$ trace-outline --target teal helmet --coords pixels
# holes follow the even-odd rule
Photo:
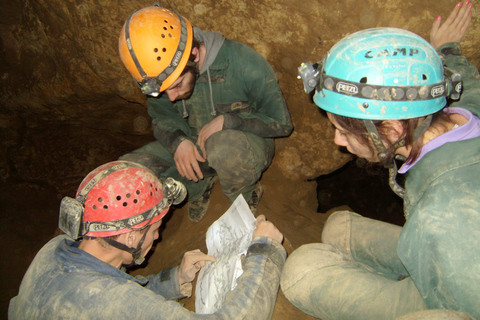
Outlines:
[[[425,116],[439,111],[446,105],[447,85],[444,75],[444,69],[442,60],[433,47],[421,37],[413,33],[402,29],[392,28],[373,28],[354,33],[346,37],[333,46],[318,65],[315,84],[316,90],[313,99],[318,106],[328,112],[339,115],[353,118],[374,120],[397,119],[405,119]],[[303,63],[299,70],[303,67],[308,67]]]

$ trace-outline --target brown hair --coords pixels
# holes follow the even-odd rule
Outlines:
[[[194,37],[192,41],[192,46],[188,62],[194,62],[194,61],[196,57],[192,52],[194,48],[200,49],[199,48],[200,44]],[[182,72],[179,77],[191,71],[196,75],[197,71],[197,66],[191,66],[188,63]]]
[[[411,150],[406,162],[411,163],[417,160],[423,146],[422,139],[418,139],[414,140],[414,130],[426,119],[424,117],[398,120],[403,128],[401,136],[405,138],[405,145],[411,147]],[[344,129],[354,135],[357,140],[369,148],[372,152],[376,151],[371,140],[367,129],[364,123],[364,120],[331,114],[337,123]],[[387,151],[386,161],[379,163],[384,165],[390,159],[394,156],[395,151],[393,145],[398,141],[391,142],[387,137],[388,133],[393,129],[388,124],[388,122],[381,120],[373,120],[374,125],[375,125]],[[432,121],[429,128],[435,127],[438,125],[446,128],[445,124],[452,123],[447,114],[442,110],[432,114]]]

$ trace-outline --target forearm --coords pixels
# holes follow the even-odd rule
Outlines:
[[[277,242],[265,237],[259,237],[254,239],[249,249],[243,265],[244,272],[241,277],[237,280],[237,287],[232,291],[227,294],[224,304],[214,315],[222,319],[270,319],[273,311],[278,292],[280,277],[286,257],[286,252],[282,245]]]
[[[149,98],[148,103],[148,112],[152,119],[152,127],[154,136],[162,145],[165,148],[173,155],[175,152],[178,146],[183,140],[187,139],[190,133],[190,129],[187,122],[180,114],[173,103],[164,98]]]
[[[163,269],[160,273],[146,277],[149,281],[146,287],[156,293],[162,295],[165,299],[170,300],[176,300],[184,298],[190,296],[191,292],[188,293],[188,288],[182,287],[180,284],[178,274],[178,267]],[[191,291],[191,285],[189,290]],[[183,290],[187,288],[187,291]]]

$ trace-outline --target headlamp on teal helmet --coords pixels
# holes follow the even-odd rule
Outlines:
[[[374,28],[357,32],[345,38],[332,47],[323,60],[315,65],[304,63],[298,68],[299,76],[303,81],[305,91],[308,93],[316,89],[313,99],[318,106],[328,112],[352,118],[376,120],[393,119],[405,119],[425,116],[441,110],[446,104],[446,96],[458,100],[461,90],[461,78],[459,74],[444,68],[442,60],[431,45],[418,35],[402,29],[392,28]]]

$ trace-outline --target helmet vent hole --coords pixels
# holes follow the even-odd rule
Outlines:
[[[423,79],[423,80],[427,80],[427,76],[424,74],[422,75]]]
[[[154,50],[153,50],[155,53],[158,52],[158,48],[154,48]]]
[[[166,52],[168,50],[166,48],[162,48],[162,52]]]
[[[138,202],[138,199],[134,199],[133,202],[135,204],[139,203]]]
[[[127,207],[128,205],[128,203],[127,202],[123,202],[122,206],[123,204],[123,207]]]
[[[119,201],[123,198],[119,195],[118,194],[116,198],[117,200],[118,201]]]
[[[140,195],[140,190],[136,190],[136,194],[139,195]]]
[[[103,202],[103,199],[102,198],[98,198],[98,202]]]
[[[166,32],[168,29],[168,28],[164,26],[163,28]]]
[[[364,77],[360,79],[360,83],[367,83],[367,77]]]
[[[159,56],[157,56],[157,61],[160,61],[161,59],[161,57]]]
[[[164,38],[166,37],[165,34],[161,34],[161,37]]]
[[[92,206],[93,210],[97,210],[97,206],[95,205]]]
[[[130,198],[131,196],[130,192],[129,194],[128,192],[126,195],[126,198]]]
[[[168,20],[164,19],[166,20],[164,20],[165,24],[168,24]]]
[[[103,209],[108,210],[108,205],[104,205],[103,208]]]
[[[168,35],[171,39],[173,36],[170,32]]]

